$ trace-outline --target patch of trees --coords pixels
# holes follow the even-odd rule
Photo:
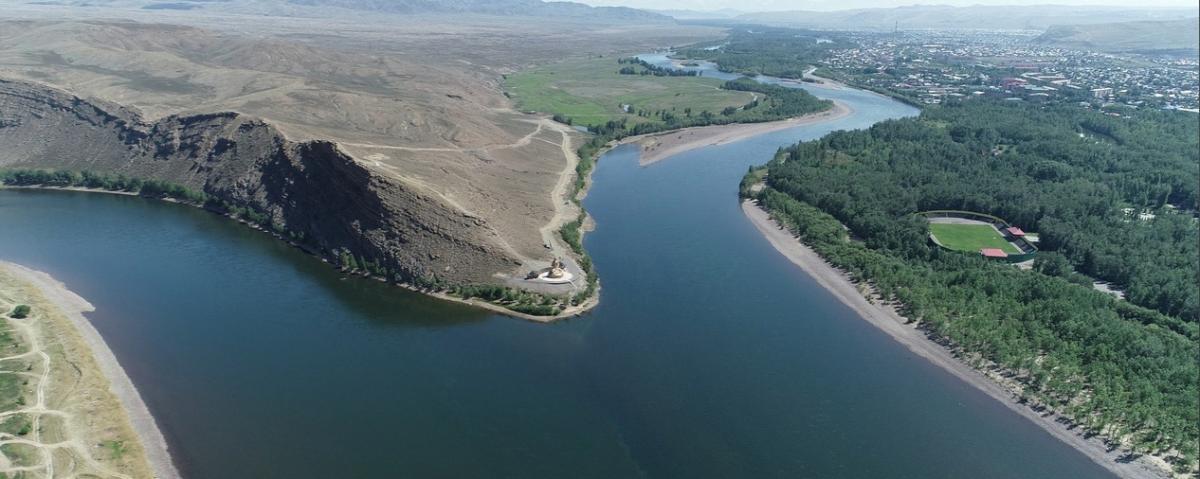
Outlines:
[[[1027,399],[1067,414],[1090,431],[1132,441],[1134,452],[1171,455],[1181,470],[1195,469],[1200,438],[1200,326],[1197,322],[1197,266],[1200,262],[1200,235],[1195,214],[1200,163],[1196,115],[1143,110],[1121,119],[1069,106],[1037,108],[1000,102],[973,100],[926,109],[919,118],[888,121],[863,131],[837,133],[785,149],[769,166],[766,189],[751,195],[827,259],[859,281],[869,283],[884,301],[902,303],[902,312],[936,337],[946,339],[967,357],[987,360],[1008,369],[1025,387]],[[1032,272],[929,246],[927,222],[911,213],[936,209],[958,209],[991,213],[1041,235],[1042,253]],[[1128,302],[1091,289],[1091,277],[1107,280],[1126,290]],[[1101,129],[1108,139],[1085,133]]]
[[[760,104],[758,100],[753,101],[746,105],[742,110],[745,114],[742,121],[750,121],[754,118],[774,119],[789,118],[828,109],[833,105],[830,101],[820,99],[801,89],[761,83],[745,77],[725,82],[722,87],[727,90],[755,92],[767,96],[763,102],[766,108],[756,109]]]
[[[618,58],[618,63],[624,65],[636,65],[641,66],[640,70],[633,66],[624,66],[617,72],[623,75],[635,75],[652,76],[687,77],[702,76],[702,72],[695,70],[678,69],[658,66],[636,57]]]
[[[269,216],[247,206],[238,206],[228,202],[171,182],[149,179],[143,179],[116,174],[106,174],[87,171],[39,170],[35,169],[0,169],[0,184],[12,186],[41,186],[61,188],[78,187],[117,192],[135,193],[142,197],[158,199],[169,199],[231,216],[280,234],[287,234],[289,238],[298,241],[304,240],[302,235],[286,233],[281,225],[273,223]]]
[[[677,56],[690,59],[712,61],[718,64],[721,71],[751,75],[763,74],[784,78],[801,78],[808,66],[820,63],[832,49],[850,48],[855,45],[844,38],[843,34],[783,28],[741,27],[732,30],[728,38],[722,43],[709,45],[701,44],[694,47],[681,49],[676,52]]]
[[[832,101],[819,99],[804,90],[760,83],[750,78],[742,78],[725,82],[722,89],[762,93],[760,97],[740,107],[729,107],[718,113],[704,110],[697,113],[689,106],[680,114],[665,110],[643,110],[631,105],[629,109],[638,116],[660,120],[656,122],[632,122],[626,117],[590,127],[589,131],[596,135],[580,149],[580,158],[588,158],[610,141],[618,140],[631,136],[655,133],[683,128],[738,123],[749,123],[781,120],[827,110],[832,107]],[[555,115],[555,121],[570,124],[573,120],[562,115]]]
[[[31,311],[31,307],[27,305],[21,304],[14,307],[14,309],[10,312],[9,317],[16,319],[22,319],[27,318]]]
[[[501,286],[489,285],[459,285],[450,287],[450,293],[464,299],[480,298],[493,304],[500,305],[514,311],[537,316],[554,316],[561,312],[558,302],[555,298],[539,294]]]

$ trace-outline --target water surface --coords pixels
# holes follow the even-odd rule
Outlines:
[[[737,183],[749,165],[766,162],[779,146],[844,128],[858,128],[916,111],[876,95],[853,91],[813,91],[848,103],[856,113],[833,123],[798,127],[723,146],[700,149],[639,168],[636,148],[620,147],[601,158],[586,205],[599,227],[585,239],[603,281],[602,304],[585,317],[551,325],[532,324],[422,297],[378,282],[343,277],[324,264],[257,232],[196,209],[129,197],[66,192],[0,190],[0,258],[48,272],[97,306],[90,316],[137,386],[165,434],[181,471],[189,478],[468,477],[557,478],[751,478],[1046,478],[1111,477],[1104,470],[999,403],[916,356],[859,318],[774,250],[742,215],[736,196]]]

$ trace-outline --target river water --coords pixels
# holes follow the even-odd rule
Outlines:
[[[619,147],[600,159],[586,204],[599,227],[585,239],[603,281],[602,302],[590,315],[550,325],[528,323],[430,299],[368,280],[345,278],[322,263],[257,232],[197,209],[123,196],[47,191],[0,191],[0,258],[48,272],[97,306],[90,317],[134,381],[167,438],[178,467],[188,478],[481,477],[542,478],[858,478],[1048,478],[1111,477],[1107,472],[1006,407],[911,353],[862,320],[775,251],[743,215],[735,193],[747,166],[767,162],[778,146],[917,112],[873,93],[820,89],[813,93],[846,102],[856,113],[831,123],[799,127],[717,147],[702,148],[641,168],[634,147]]]

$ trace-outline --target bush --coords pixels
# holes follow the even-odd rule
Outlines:
[[[18,319],[22,319],[27,317],[31,311],[30,306],[22,304],[23,305],[17,305],[9,315],[11,318]]]

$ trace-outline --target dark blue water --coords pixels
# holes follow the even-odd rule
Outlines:
[[[843,478],[1047,478],[1108,477],[1107,472],[1000,404],[914,355],[855,315],[775,251],[740,212],[736,184],[749,165],[766,162],[780,145],[915,112],[883,97],[852,91],[817,91],[847,101],[857,114],[831,124],[808,126],[687,153],[644,168],[638,166],[636,149],[620,147],[601,158],[586,203],[599,228],[585,239],[603,281],[602,303],[591,315],[552,325],[531,324],[429,299],[371,281],[343,278],[321,262],[232,222],[194,209],[128,197],[65,192],[0,191],[0,258],[49,272],[98,307],[90,316],[134,381],[167,437],[181,471],[190,478],[472,477]]]

